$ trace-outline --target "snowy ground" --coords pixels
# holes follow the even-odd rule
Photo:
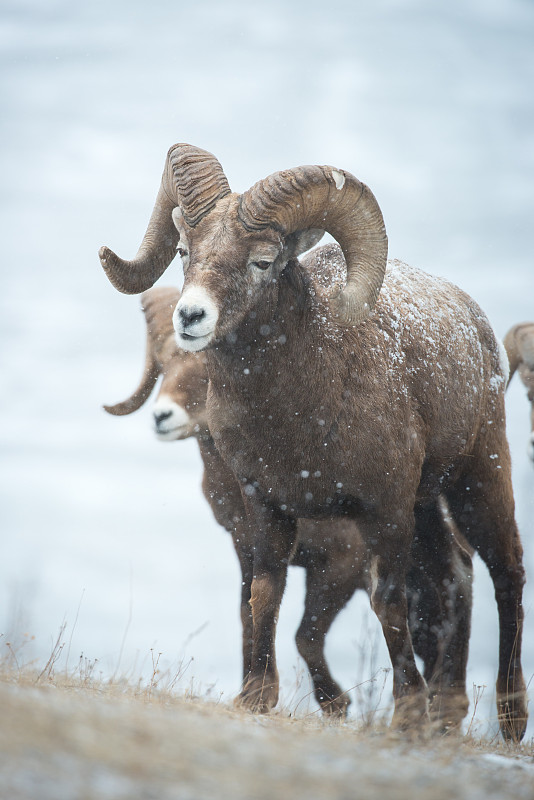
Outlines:
[[[272,800],[344,800],[355,797],[359,800],[500,800],[511,798],[533,800],[534,765],[531,751],[475,745],[470,741],[411,741],[383,732],[362,733],[352,724],[340,726],[314,718],[289,719],[285,716],[255,717],[200,700],[178,700],[156,694],[132,698],[123,687],[94,687],[86,691],[55,683],[45,688],[0,683],[0,696],[3,724],[0,728],[0,796],[14,800],[133,800]]]
[[[183,680],[229,700],[239,684],[238,570],[229,539],[214,523],[200,493],[200,461],[194,442],[161,445],[152,437],[149,408],[127,419],[108,418],[100,404],[124,399],[140,376],[144,336],[138,298],[115,293],[98,264],[97,249],[104,243],[126,256],[135,254],[153,204],[167,147],[185,140],[216,153],[236,191],[276,170],[305,163],[334,164],[349,170],[371,185],[384,211],[392,255],[457,282],[482,304],[501,336],[515,322],[534,317],[534,273],[530,235],[534,210],[534,8],[528,0],[362,1],[275,0],[262,4],[253,0],[127,1],[5,0],[0,13],[2,144],[0,148],[2,235],[0,438],[1,460],[0,630],[8,640],[26,640],[25,654],[46,660],[62,622],[67,621],[63,658],[75,665],[81,654],[106,674],[151,672],[153,655],[162,652],[161,663],[185,669]],[[526,589],[525,669],[528,680],[534,673],[534,472],[524,455],[529,413],[523,388],[514,381],[508,397],[509,435],[513,457],[517,512],[530,580]],[[337,620],[327,647],[334,674],[349,688],[388,666],[388,658],[366,598],[356,598]],[[482,565],[477,565],[469,684],[486,687],[477,715],[479,733],[491,726],[497,657],[496,614],[492,586]],[[277,643],[285,702],[308,693],[293,641],[302,606],[302,573],[293,568],[282,611]],[[178,264],[163,277],[163,285],[182,282]]]

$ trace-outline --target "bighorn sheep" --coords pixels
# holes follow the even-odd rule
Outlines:
[[[531,432],[528,440],[527,453],[534,464],[534,322],[525,322],[513,326],[507,333],[504,339],[504,343],[507,353],[510,366],[509,382],[511,379],[518,368],[520,378],[528,391],[527,395],[531,405]]]
[[[245,511],[238,482],[218,454],[207,425],[206,403],[208,379],[204,353],[189,353],[177,348],[172,321],[172,313],[181,296],[177,289],[157,287],[143,293],[141,300],[147,327],[145,366],[140,385],[127,400],[104,408],[111,414],[122,416],[137,411],[149,397],[160,374],[162,379],[153,409],[154,430],[159,440],[170,441],[196,436],[205,468],[202,488],[217,521],[231,534],[241,568],[241,615],[243,630],[243,681],[249,675],[251,659],[252,623],[250,600],[252,558],[245,524]],[[457,711],[446,708],[442,695],[444,688],[453,685],[464,689],[470,626],[472,565],[470,553],[451,528],[442,560],[451,565],[441,574],[441,562],[424,563],[425,554],[414,550],[408,577],[409,621],[415,650],[424,663],[424,674],[431,688],[433,717],[441,729],[457,728],[462,720]],[[325,637],[336,616],[357,589],[370,590],[369,574],[364,568],[365,554],[361,537],[354,522],[344,517],[331,520],[299,519],[297,527],[297,547],[290,563],[306,568],[306,594],[304,615],[296,636],[297,648],[308,666],[317,701],[325,713],[343,716],[350,701],[331,676],[324,653]],[[442,586],[442,578],[448,576],[452,568],[455,576],[454,585]]]
[[[128,294],[144,291],[160,277],[180,248],[186,279],[173,317],[178,343],[186,351],[205,351],[210,382],[207,404],[209,426],[219,453],[238,479],[253,539],[253,642],[250,674],[240,696],[243,705],[265,712],[277,703],[278,685],[274,643],[277,616],[285,584],[288,563],[295,547],[297,518],[321,519],[336,514],[354,519],[363,538],[372,585],[371,604],[380,621],[392,661],[395,705],[393,724],[405,727],[427,719],[428,689],[417,668],[408,625],[406,574],[412,542],[438,560],[443,543],[437,499],[443,493],[457,526],[487,564],[494,583],[500,626],[497,708],[503,737],[521,739],[527,726],[526,690],[521,665],[523,565],[521,544],[515,520],[508,442],[505,433],[504,389],[508,370],[492,329],[480,308],[455,286],[397,262],[387,265],[387,238],[380,208],[371,190],[348,172],[331,167],[306,166],[275,173],[240,195],[232,192],[221,166],[213,154],[180,143],[169,150],[152,217],[135,260],[126,262],[106,247],[100,249],[101,264],[115,287]],[[346,263],[346,285],[321,288],[310,276],[327,259]],[[318,242],[325,230],[339,243],[313,250],[303,266],[297,257]]]

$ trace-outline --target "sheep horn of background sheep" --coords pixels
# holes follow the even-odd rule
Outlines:
[[[120,291],[127,294],[137,294],[150,288],[165,271],[175,256],[180,237],[172,219],[172,210],[179,206],[188,225],[195,226],[215,205],[219,199],[230,193],[230,187],[219,162],[211,153],[187,144],[175,144],[168,152],[160,187],[145,235],[135,258],[131,261],[123,260],[107,247],[102,247],[99,252],[101,263],[111,283]]]
[[[508,384],[522,361],[530,370],[534,371],[534,323],[530,322],[523,322],[515,325],[509,330],[504,338],[503,342],[507,352],[509,363],[509,373]]]
[[[324,229],[333,236],[341,247],[347,264],[347,282],[346,287],[331,298],[331,310],[342,324],[353,325],[366,317],[376,302],[384,277],[387,258],[387,237],[381,210],[371,190],[348,172],[327,166],[303,166],[275,173],[257,183],[241,196],[239,210],[240,220],[247,230],[260,230],[271,226],[286,236],[298,231],[314,228]]]
[[[160,368],[155,359],[151,342],[151,331],[147,321],[147,333],[145,359],[145,363],[142,377],[138,387],[127,400],[111,405],[104,405],[103,408],[109,413],[113,415],[119,416],[131,414],[137,410],[143,405],[150,395],[155,385],[160,374]],[[148,309],[144,306],[145,316]]]

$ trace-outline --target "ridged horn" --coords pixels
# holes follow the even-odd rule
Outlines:
[[[518,333],[519,347],[522,359],[524,363],[530,370],[534,370],[534,323],[524,324]]]
[[[127,400],[113,405],[104,405],[103,408],[110,414],[118,416],[127,415],[132,413],[139,409],[146,401],[150,395],[157,381],[160,371],[158,366],[153,356],[150,338],[147,332],[145,364],[142,378],[138,387]]]
[[[345,287],[331,298],[331,310],[342,324],[353,325],[366,317],[376,302],[383,281],[387,258],[387,237],[381,210],[371,190],[348,172],[328,166],[303,166],[276,173],[257,183],[240,197],[239,218],[247,230],[261,230],[271,226],[286,236],[294,232],[311,228],[323,229],[332,235],[341,246],[347,265],[347,282]]]
[[[111,283],[120,291],[127,294],[140,293],[151,287],[167,268],[175,256],[179,235],[172,219],[173,208],[180,207],[188,225],[195,226],[215,205],[219,199],[230,193],[230,187],[219,162],[211,153],[187,144],[176,144],[168,151],[161,183],[149,223],[137,255],[132,261],[123,260],[107,247],[102,247],[99,252],[101,263]]]
[[[149,397],[161,372],[161,363],[165,363],[166,358],[163,352],[168,346],[169,339],[174,346],[174,331],[172,321],[173,310],[180,298],[180,291],[173,287],[156,287],[145,292],[141,298],[141,307],[145,317],[147,338],[146,343],[145,365],[142,378],[138,387],[126,401],[111,406],[103,405],[104,409],[111,414],[120,416],[132,413],[140,408]]]

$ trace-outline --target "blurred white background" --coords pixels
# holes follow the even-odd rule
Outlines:
[[[0,425],[1,448],[0,645],[28,640],[18,657],[46,661],[61,625],[66,622],[63,665],[74,668],[81,654],[105,674],[151,675],[154,654],[162,667],[187,666],[179,684],[231,700],[240,682],[239,575],[229,536],[216,526],[200,491],[201,462],[194,442],[159,444],[152,435],[150,406],[123,420],[106,416],[100,405],[124,399],[139,381],[143,361],[144,325],[137,298],[119,295],[104,277],[96,252],[105,243],[125,257],[134,256],[150,216],[168,146],[182,140],[210,150],[219,158],[234,190],[241,191],[275,170],[307,163],[332,164],[348,169],[371,186],[383,209],[392,256],[451,279],[476,297],[501,335],[515,322],[534,318],[534,269],[530,234],[534,215],[534,4],[528,0],[376,0],[271,0],[119,1],[82,3],[68,0],[4,0],[0,12],[2,288],[0,295],[1,364]],[[524,664],[528,681],[534,675],[534,471],[527,460],[528,407],[524,389],[515,378],[507,401],[518,520],[523,537],[527,572]],[[388,666],[388,658],[366,597],[361,596],[340,615],[329,638],[328,651],[334,674],[348,688]],[[486,686],[477,724],[483,733],[494,716],[493,689],[497,665],[497,627],[493,589],[483,565],[477,562],[469,685]],[[278,651],[285,703],[309,692],[293,640],[302,609],[303,573],[292,568],[279,625]],[[179,263],[162,278],[161,284],[182,284]]]

